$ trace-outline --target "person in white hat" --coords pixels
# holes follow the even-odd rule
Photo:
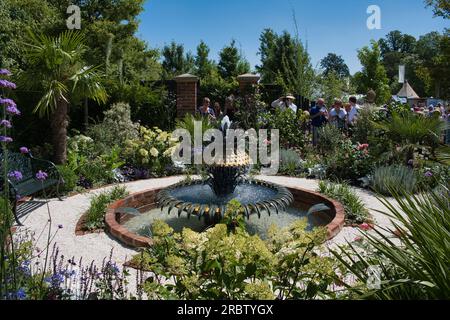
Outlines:
[[[272,102],[272,104],[271,104],[273,108],[279,108],[283,110],[287,109],[287,108],[291,109],[294,113],[297,113],[298,107],[294,104],[295,98],[292,94],[286,94],[286,95]]]

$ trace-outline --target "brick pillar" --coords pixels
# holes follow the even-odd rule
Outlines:
[[[249,73],[238,76],[237,79],[239,83],[239,89],[241,96],[244,96],[246,92],[250,89],[252,85],[256,85],[260,79],[260,76],[255,74],[254,74]]]
[[[195,113],[197,106],[197,96],[198,90],[197,86],[198,82],[198,77],[190,74],[184,74],[174,78],[177,85],[177,117],[183,117],[187,113]]]

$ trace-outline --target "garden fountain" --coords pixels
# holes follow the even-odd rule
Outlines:
[[[156,201],[161,208],[168,208],[168,212],[176,211],[179,217],[184,211],[188,218],[192,215],[196,215],[199,219],[204,218],[206,224],[217,222],[221,220],[226,212],[227,204],[230,200],[235,199],[240,202],[247,218],[256,213],[260,217],[262,213],[270,214],[274,213],[278,213],[288,208],[293,201],[293,195],[287,188],[266,182],[243,178],[248,168],[250,162],[249,157],[245,154],[234,154],[226,157],[225,161],[214,164],[207,167],[209,178],[204,181],[200,180],[188,182],[182,182],[171,187],[164,189],[157,194]]]
[[[310,229],[316,226],[327,226],[330,238],[337,234],[344,225],[344,209],[339,203],[316,193],[298,188],[289,188],[269,182],[247,178],[245,174],[248,170],[250,165],[250,157],[244,152],[238,152],[235,147],[233,152],[223,152],[227,155],[224,160],[207,166],[208,179],[184,181],[165,188],[149,190],[132,195],[109,206],[106,217],[107,228],[112,234],[128,245],[137,246],[151,245],[151,226],[155,220],[163,220],[178,232],[187,227],[199,232],[222,220],[227,210],[227,205],[231,199],[236,199],[242,205],[242,209],[247,221],[246,225],[247,231],[265,238],[270,225],[274,224],[280,227],[286,227],[296,220],[307,217]],[[134,213],[128,209],[134,208]]]

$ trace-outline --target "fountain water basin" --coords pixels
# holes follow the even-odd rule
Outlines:
[[[107,231],[124,244],[134,247],[146,247],[152,245],[150,226],[156,220],[163,220],[171,226],[176,231],[180,231],[186,227],[200,232],[208,226],[194,214],[189,218],[185,210],[178,216],[177,208],[172,208],[170,214],[168,206],[162,210],[157,200],[159,192],[176,189],[177,184],[171,187],[162,189],[151,189],[136,193],[113,203],[108,207],[105,219]],[[268,214],[265,210],[261,212],[261,217],[253,213],[247,221],[247,231],[252,234],[257,234],[265,238],[268,227],[273,224],[282,227],[287,226],[297,219],[306,217],[310,228],[321,226],[326,228],[328,233],[328,239],[331,239],[338,234],[344,225],[345,219],[344,208],[340,203],[315,192],[295,187],[285,188],[292,194],[293,202],[287,207],[277,213]],[[188,201],[196,199],[187,189],[181,188],[176,194]],[[330,209],[311,215],[306,213],[317,204],[322,204]],[[207,191],[208,186],[198,181],[194,181],[194,186]],[[273,190],[264,190],[260,195],[273,196]],[[130,210],[121,210],[124,208],[135,208],[139,214],[132,214]],[[243,193],[239,196],[244,203],[248,194]],[[239,184],[236,188],[236,193],[240,191]],[[266,182],[258,181],[263,184]]]

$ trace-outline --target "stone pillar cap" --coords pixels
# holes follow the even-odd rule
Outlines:
[[[260,75],[251,73],[248,73],[240,75],[236,78],[239,80],[244,80],[253,81],[257,82],[260,78]]]
[[[187,73],[185,74],[183,74],[176,77],[173,79],[177,82],[197,82],[199,78],[197,76]]]

